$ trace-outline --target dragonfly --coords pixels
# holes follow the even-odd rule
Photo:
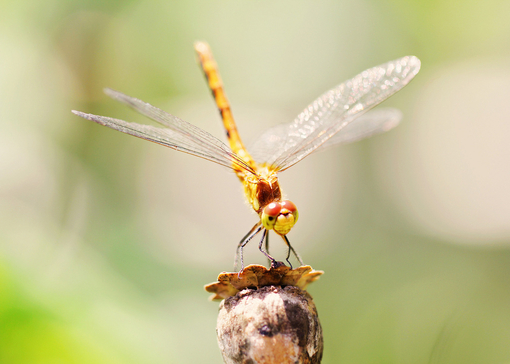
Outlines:
[[[233,170],[243,185],[245,197],[259,218],[257,222],[239,242],[236,251],[234,269],[237,269],[238,259],[242,260],[240,270],[244,269],[243,249],[257,234],[262,233],[258,248],[268,259],[272,267],[283,265],[269,254],[269,231],[273,231],[282,238],[288,249],[286,261],[292,267],[290,260],[291,251],[302,266],[304,262],[292,246],[287,236],[298,220],[299,215],[295,204],[284,198],[278,180],[278,175],[311,154],[339,144],[349,143],[390,130],[400,123],[403,114],[398,109],[388,108],[368,111],[407,85],[419,73],[420,61],[416,56],[406,56],[366,70],[323,94],[310,104],[292,121],[267,129],[248,150],[240,138],[215,60],[208,44],[204,42],[195,42],[194,47],[200,64],[221,116],[229,145],[202,129],[143,101],[108,88],[104,90],[107,95],[164,126],[161,128],[73,110],[74,114],[102,125],[164,146],[208,160]]]

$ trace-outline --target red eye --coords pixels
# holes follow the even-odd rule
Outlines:
[[[284,208],[288,210],[292,213],[296,211],[297,211],[297,209],[295,205],[290,201],[286,200],[281,202],[280,201],[280,205]]]
[[[266,215],[276,217],[280,213],[282,206],[278,203],[273,203],[275,202],[271,203],[264,208],[264,212]]]

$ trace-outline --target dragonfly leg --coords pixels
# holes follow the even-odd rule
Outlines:
[[[268,230],[265,230],[263,234],[263,236],[259,244],[259,250],[267,257],[270,262],[271,266],[275,265],[276,264],[276,260],[272,257],[270,256],[268,252],[264,251],[264,250],[262,247],[262,246],[265,240],[267,244],[267,242]]]
[[[265,251],[269,254],[270,254],[269,249],[269,233],[267,233],[265,239]],[[270,264],[274,263],[269,259],[268,258],[268,263]]]
[[[292,264],[289,259],[290,257],[291,249],[289,245],[288,253],[286,259],[287,263],[288,263],[292,271],[293,267]]]
[[[289,260],[290,254],[292,250],[292,252],[301,265],[302,267],[304,264],[301,258],[291,245],[286,235],[284,235],[282,236],[286,243],[289,249],[288,248],[288,252],[286,260],[289,264],[292,269],[292,266]]]
[[[243,249],[254,236],[258,234],[263,227],[261,226],[260,222],[256,224],[252,227],[252,228],[242,239],[239,243],[237,247],[236,252],[234,264],[234,270],[237,270],[238,261],[240,256],[241,264],[241,272],[244,268],[243,255]]]

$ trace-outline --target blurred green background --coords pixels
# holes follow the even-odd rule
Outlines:
[[[228,169],[96,125],[70,114],[73,109],[145,123],[144,118],[103,95],[102,87],[111,87],[154,104],[222,138],[220,118],[195,59],[193,41],[208,40],[216,56],[241,134],[247,143],[267,127],[290,121],[319,94],[365,69],[411,53],[422,60],[422,70],[410,85],[384,104],[402,109],[405,119],[394,132],[311,156],[280,176],[283,190],[300,208],[300,222],[288,236],[308,264],[327,273],[309,288],[320,313],[325,337],[324,363],[510,363],[510,2],[505,0],[379,1],[258,0],[118,1],[74,0],[0,1],[0,364],[47,363],[222,363],[215,337],[216,303],[209,302],[201,286],[215,280],[218,272],[231,269],[236,243],[257,220],[243,200],[240,183]],[[246,250],[247,262],[265,263],[254,242]],[[272,238],[272,249],[281,260],[285,253],[281,239]]]

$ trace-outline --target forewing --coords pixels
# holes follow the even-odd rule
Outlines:
[[[110,89],[104,90],[109,96],[130,106],[139,112],[160,123],[168,128],[160,128],[149,125],[144,125],[113,118],[85,113],[73,110],[74,114],[97,123],[128,134],[166,146],[170,148],[206,159],[227,167],[235,169],[243,169],[253,173],[252,169],[245,163],[222,142],[207,132],[164,111],[140,100]]]
[[[340,144],[344,144],[353,142],[378,134],[388,131],[398,125],[402,117],[401,111],[393,108],[383,108],[370,111],[358,117],[352,122],[348,124],[339,132],[335,134],[314,150],[314,152],[321,151]],[[272,146],[284,142],[290,131],[291,123],[279,125],[269,129],[262,134],[257,141],[257,149],[252,151],[252,156],[257,160],[267,160],[271,158],[273,152]]]
[[[283,171],[317,150],[339,143],[354,141],[388,130],[397,124],[400,116],[393,112],[360,116],[401,89],[417,74],[420,68],[420,61],[415,56],[407,56],[364,71],[353,78],[328,91],[313,102],[291,123],[283,124],[269,130],[256,140],[250,151],[255,160],[260,163],[266,163],[276,170]]]

